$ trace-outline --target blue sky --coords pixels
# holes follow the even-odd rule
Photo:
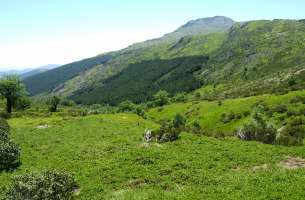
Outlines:
[[[219,15],[227,16],[237,21],[244,21],[258,19],[273,19],[277,18],[294,19],[305,18],[305,0],[181,0],[60,0],[0,0],[0,69],[33,67],[53,63],[64,64],[104,52],[121,49],[133,43],[161,36],[172,31],[189,20]]]

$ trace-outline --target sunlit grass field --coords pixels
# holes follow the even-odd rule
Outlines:
[[[134,114],[115,114],[113,115],[99,115],[73,118],[56,116],[45,118],[32,117],[14,118],[9,121],[12,128],[12,139],[21,146],[22,152],[21,160],[22,164],[15,172],[0,172],[0,197],[4,195],[6,188],[13,176],[43,169],[58,169],[68,171],[75,175],[80,188],[80,193],[75,199],[207,199],[305,199],[305,169],[288,170],[277,165],[288,156],[305,158],[305,146],[289,147],[262,144],[255,142],[245,142],[232,137],[217,139],[189,133],[183,133],[180,139],[174,142],[161,144],[144,144],[142,138],[145,129],[153,129],[159,126],[150,120],[144,120]],[[195,106],[202,105],[201,110],[213,109],[212,104],[207,107],[207,103],[203,102]],[[173,105],[177,107],[172,113],[178,112],[182,105]],[[231,109],[236,109],[242,104],[235,104]],[[225,104],[234,105],[229,99]],[[162,113],[168,110],[169,106]],[[217,104],[213,108],[218,108]]]

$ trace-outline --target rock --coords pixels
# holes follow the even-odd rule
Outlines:
[[[153,137],[152,132],[151,130],[146,130],[143,137],[144,142],[152,142],[153,141]]]

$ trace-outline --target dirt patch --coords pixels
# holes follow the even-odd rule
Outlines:
[[[305,168],[305,159],[298,157],[288,157],[288,158],[280,162],[278,165],[279,166],[286,169],[292,169]]]
[[[49,125],[40,125],[35,128],[39,129],[46,129],[50,127]]]
[[[268,165],[266,164],[261,165],[252,167],[251,171],[256,172],[257,171],[264,170],[268,168]]]

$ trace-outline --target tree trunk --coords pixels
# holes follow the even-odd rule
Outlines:
[[[10,98],[7,98],[7,103],[6,107],[7,113],[11,113],[12,111],[12,102]]]

